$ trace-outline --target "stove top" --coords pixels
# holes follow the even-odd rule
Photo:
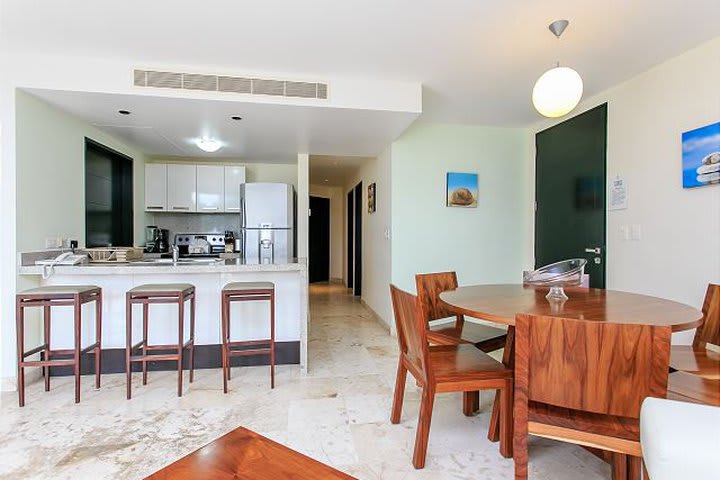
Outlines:
[[[225,242],[224,233],[215,232],[209,233],[179,233],[175,234],[175,239],[174,243],[178,248],[181,257],[191,257],[195,258],[210,257],[218,257],[220,253],[224,252],[225,246]]]

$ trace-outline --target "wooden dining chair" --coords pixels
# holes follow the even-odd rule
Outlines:
[[[502,399],[500,427],[501,432],[500,447],[501,454],[506,457],[512,457],[512,394],[513,388],[512,371],[485,353],[468,344],[429,346],[427,337],[426,324],[421,305],[416,297],[391,285],[390,287],[400,352],[391,417],[392,424],[400,423],[407,373],[409,371],[422,389],[422,397],[417,428],[413,459],[413,465],[418,469],[423,468],[425,464],[434,399],[436,393],[463,392],[464,396],[485,389],[500,390]]]
[[[613,479],[639,479],[641,468],[641,452],[639,440],[639,417],[642,401],[647,397],[665,398],[666,393],[671,331],[670,327],[609,323],[520,314],[516,316],[515,341],[514,455],[516,480],[526,480],[528,475],[528,434],[568,442],[612,453]]]
[[[712,380],[720,380],[720,352],[708,350],[708,344],[720,348],[720,285],[714,284],[708,284],[702,309],[703,315],[702,324],[697,328],[692,345],[672,345],[671,350],[670,365],[671,369],[687,373]]]
[[[503,329],[471,322],[466,322],[463,315],[457,315],[442,304],[439,297],[440,293],[450,290],[455,290],[458,286],[457,276],[455,272],[435,272],[437,273],[416,274],[416,289],[419,300],[422,305],[428,332],[428,340],[434,345],[456,345],[462,343],[472,344],[486,353],[504,348],[507,335],[507,332]],[[433,321],[455,317],[455,323],[432,323]]]

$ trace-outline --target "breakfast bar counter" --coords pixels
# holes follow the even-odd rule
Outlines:
[[[272,263],[247,262],[241,259],[182,259],[177,263],[164,259],[149,259],[141,261],[118,264],[103,263],[68,266],[55,265],[47,279],[43,276],[43,267],[38,265],[20,265],[17,273],[35,286],[66,285],[96,285],[102,288],[103,302],[102,333],[103,356],[109,356],[110,363],[105,363],[110,371],[115,371],[112,360],[125,352],[125,293],[141,284],[186,283],[194,284],[196,291],[196,310],[195,343],[198,349],[197,367],[219,367],[221,338],[221,290],[227,284],[233,282],[271,282],[275,285],[276,305],[276,345],[277,363],[299,363],[304,372],[307,368],[307,335],[308,313],[307,266],[304,258]],[[267,337],[269,308],[266,302],[244,302],[244,305],[232,305],[233,340],[249,340]],[[153,305],[149,329],[150,343],[171,343],[177,340],[177,305]],[[73,335],[71,308],[54,308],[51,326],[52,348],[66,348],[72,345]],[[91,306],[83,311],[82,335],[84,344],[94,337],[94,313]],[[133,332],[139,332],[142,319],[141,307],[137,305],[133,317]]]

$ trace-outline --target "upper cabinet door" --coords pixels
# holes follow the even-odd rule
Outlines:
[[[216,165],[197,165],[197,211],[203,213],[221,212],[223,210],[224,192],[224,167]]]
[[[155,164],[149,163],[145,165],[145,211],[167,211],[167,165],[163,164]]]
[[[177,212],[197,212],[196,182],[196,165],[172,164],[167,164],[167,197],[168,211]]]
[[[224,189],[224,211],[233,213],[240,211],[240,201],[239,197],[240,193],[240,185],[245,183],[246,179],[246,168],[243,166],[225,166],[224,177],[225,184]]]

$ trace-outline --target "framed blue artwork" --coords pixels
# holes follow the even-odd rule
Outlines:
[[[682,166],[683,188],[691,188],[715,184],[720,184],[720,122],[682,133]]]
[[[447,173],[446,188],[446,206],[453,207],[476,208],[478,204],[478,174],[472,173]]]

